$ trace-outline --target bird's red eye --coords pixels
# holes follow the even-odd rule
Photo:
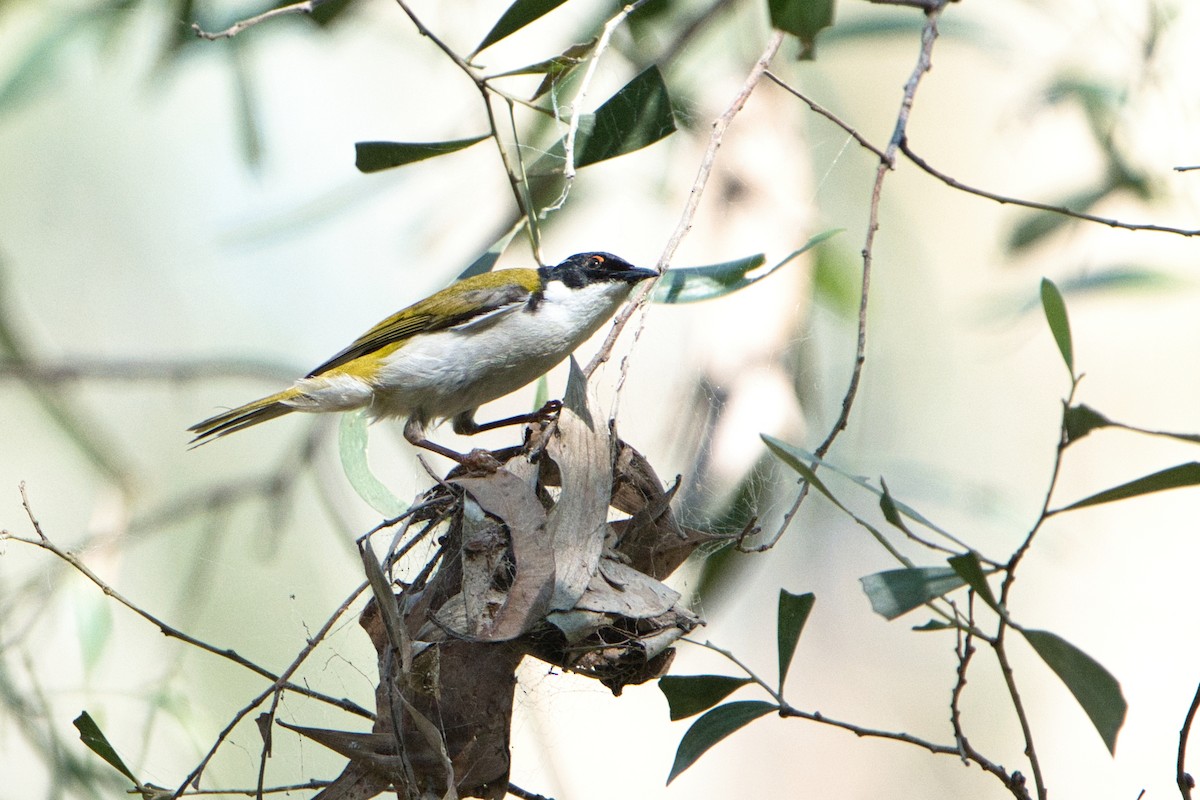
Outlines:
[[[605,257],[598,255],[594,255],[591,259],[594,266],[598,266],[602,265],[605,261]]]

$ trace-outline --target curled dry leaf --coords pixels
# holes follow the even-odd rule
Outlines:
[[[323,800],[364,800],[389,790],[405,796],[503,797],[508,788],[509,736],[516,668],[526,655],[600,681],[614,692],[662,676],[674,656],[673,643],[703,622],[679,603],[680,594],[661,583],[696,547],[721,538],[681,527],[669,507],[678,482],[667,491],[646,459],[595,419],[588,407],[584,380],[575,370],[558,421],[534,426],[525,446],[491,454],[503,465],[492,474],[464,476],[453,473],[428,493],[426,506],[449,510],[438,525],[440,549],[415,582],[394,595],[405,635],[389,636],[379,605],[372,599],[360,619],[377,652],[380,680],[376,693],[377,718],[370,734],[286,726],[344,755],[350,761],[342,775],[317,796]],[[610,523],[611,508],[628,516]]]

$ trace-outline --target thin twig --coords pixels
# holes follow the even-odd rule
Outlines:
[[[946,0],[940,0],[935,8],[931,9],[922,32],[921,47],[917,63],[905,85],[892,137],[877,166],[870,204],[866,238],[862,252],[861,291],[858,313],[856,348],[850,379],[842,401],[840,414],[825,439],[814,451],[818,458],[824,457],[842,431],[846,428],[860,382],[866,355],[867,314],[873,258],[873,245],[879,226],[879,211],[884,180],[895,161],[895,153],[905,139],[908,119],[921,78],[931,69],[932,49],[938,35],[937,22]],[[782,538],[808,494],[809,485],[804,481],[795,500],[783,517],[779,529],[765,547],[770,548]]]
[[[1195,780],[1186,770],[1186,747],[1192,725],[1200,705],[1200,686],[1198,686],[1190,705],[1180,732],[1179,742],[1177,754],[1177,766],[1176,781],[1182,796],[1183,800],[1193,800],[1191,791],[1195,785]]]
[[[1047,800],[1048,792],[1041,769],[1040,762],[1034,743],[1031,725],[1015,681],[1015,677],[1007,655],[1005,643],[1005,632],[1012,626],[1002,617],[999,623],[999,629],[992,646],[1020,725],[1025,743],[1025,754],[1030,764],[1038,800]]]
[[[523,179],[524,173],[523,166],[519,169],[513,164],[500,135],[500,131],[491,102],[492,91],[483,75],[464,58],[456,52],[430,29],[415,13],[405,0],[396,0],[397,4],[408,17],[421,35],[427,38],[453,62],[472,82],[480,93],[491,133],[491,137],[495,143],[504,168],[508,176],[516,205],[528,223],[526,227],[530,238],[531,248],[536,259],[541,263],[540,238],[535,210],[528,205]]]
[[[723,114],[714,121],[708,144],[686,202],[679,223],[667,243],[657,265],[659,273],[665,270],[683,239],[691,229],[694,218],[725,134],[732,121],[745,105],[782,43],[784,34],[776,30],[748,75],[743,85]],[[610,358],[615,342],[636,310],[644,306],[653,288],[652,281],[639,286],[631,300],[617,315],[601,347],[584,369],[584,374],[589,377]]]
[[[172,800],[181,796],[186,792],[188,786],[197,782],[204,770],[224,741],[242,720],[269,697],[275,696],[275,703],[272,707],[272,715],[269,719],[273,720],[274,708],[278,701],[278,693],[284,690],[296,691],[288,680],[322,641],[340,618],[367,588],[367,583],[365,582],[357,587],[329,617],[316,634],[307,640],[304,647],[292,662],[272,685],[263,691],[237,712],[218,735],[212,746],[199,763],[189,774],[172,795]],[[268,747],[266,735],[264,738],[263,758],[265,762]],[[367,711],[364,715],[369,719],[375,718]],[[263,773],[260,768],[260,787]]]
[[[897,732],[870,728],[828,717],[819,712],[808,712],[796,708],[786,701],[779,692],[760,677],[733,653],[708,641],[701,642],[684,637],[682,641],[700,646],[718,653],[736,665],[757,685],[769,694],[778,706],[779,716],[804,719],[848,731],[861,738],[876,738],[896,741],[916,746],[935,754],[960,756],[962,752],[957,745],[943,745],[903,732]],[[1000,779],[1018,800],[1032,800],[1021,789],[1020,781],[982,755],[972,749],[967,749],[969,759],[989,773]]]
[[[323,4],[326,0],[304,0],[291,5],[275,8],[250,18],[240,21],[221,31],[215,32],[206,32],[197,22],[191,25],[193,32],[200,38],[211,41],[223,38],[231,38],[246,29],[272,18],[286,15],[301,14],[311,14],[318,7]]]
[[[39,539],[34,539],[5,532],[3,538],[41,548],[60,558],[93,583],[105,594],[123,605],[156,627],[166,636],[177,639],[212,654],[231,661],[275,683],[284,679],[228,648],[223,649],[198,639],[175,628],[135,604],[94,573],[86,564],[73,554],[58,547],[43,531],[30,506],[24,483],[19,486],[23,506]],[[367,718],[374,716],[369,711],[347,699],[335,698],[297,684],[285,683],[284,688]]]
[[[304,783],[252,789],[194,789],[187,792],[187,796],[209,796],[242,795],[249,797],[254,797],[268,794],[283,793],[313,789],[321,789],[330,785],[332,781],[315,779]]]
[[[638,0],[627,5],[605,23],[592,54],[573,101],[570,122],[564,145],[564,153],[565,163],[563,171],[564,182],[563,197],[567,195],[576,175],[575,159],[575,145],[581,117],[581,110],[585,103],[586,97],[600,60],[601,56],[608,47],[615,31],[633,11],[647,0]]]
[[[804,102],[815,112],[831,121],[854,139],[864,148],[873,153],[883,161],[888,162],[888,157],[886,153],[871,143],[854,128],[786,82],[769,70],[764,75],[782,88]]]
[[[229,377],[236,378],[293,380],[297,372],[278,363],[249,359],[228,358],[224,359],[177,360],[173,359],[121,359],[32,363],[19,360],[0,360],[0,379],[10,378],[50,385],[79,381],[148,381],[187,382]]]
[[[1187,229],[1153,224],[1129,223],[1072,210],[1068,208],[1002,195],[968,185],[938,170],[912,151],[906,140],[901,142],[900,149],[911,162],[927,173],[953,188],[1004,204],[1010,204],[1037,210],[1045,211],[1124,230],[1168,233],[1186,237],[1200,236],[1200,229]]]
[[[1056,512],[1049,507],[1061,472],[1063,457],[1068,444],[1066,422],[1066,416],[1072,404],[1082,376],[1077,376],[1072,379],[1071,388],[1067,397],[1063,402],[1063,414],[1059,437],[1051,470],[1048,487],[1043,500],[1043,505],[1037,519],[1018,548],[1005,566],[1006,575],[1002,584],[1000,603],[1004,608],[1012,584],[1015,579],[1015,570],[1030,547],[1036,535],[1045,521]]]

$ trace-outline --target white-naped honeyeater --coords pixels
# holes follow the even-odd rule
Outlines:
[[[538,418],[538,413],[479,425],[473,418],[478,407],[527,385],[564,360],[608,320],[638,282],[658,276],[655,271],[635,267],[615,255],[599,252],[575,254],[556,266],[500,270],[465,278],[385,319],[287,389],[212,417],[191,427],[195,446],[294,411],[309,412],[338,412],[364,408],[372,419],[407,417],[403,435],[410,443],[461,462],[465,456],[426,439],[426,427],[452,418],[455,433],[468,434]]]

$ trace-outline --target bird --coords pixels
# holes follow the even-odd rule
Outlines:
[[[340,412],[364,408],[371,419],[406,418],[403,435],[413,445],[466,464],[466,456],[426,438],[427,428],[452,419],[454,432],[465,435],[542,418],[560,406],[551,402],[539,412],[481,424],[473,419],[478,407],[535,381],[565,359],[609,320],[637,283],[657,277],[659,272],[637,267],[608,252],[586,252],[573,255],[556,265],[498,270],[464,278],[379,322],[348,346],[284,390],[211,417],[190,427],[193,447],[293,412]]]

